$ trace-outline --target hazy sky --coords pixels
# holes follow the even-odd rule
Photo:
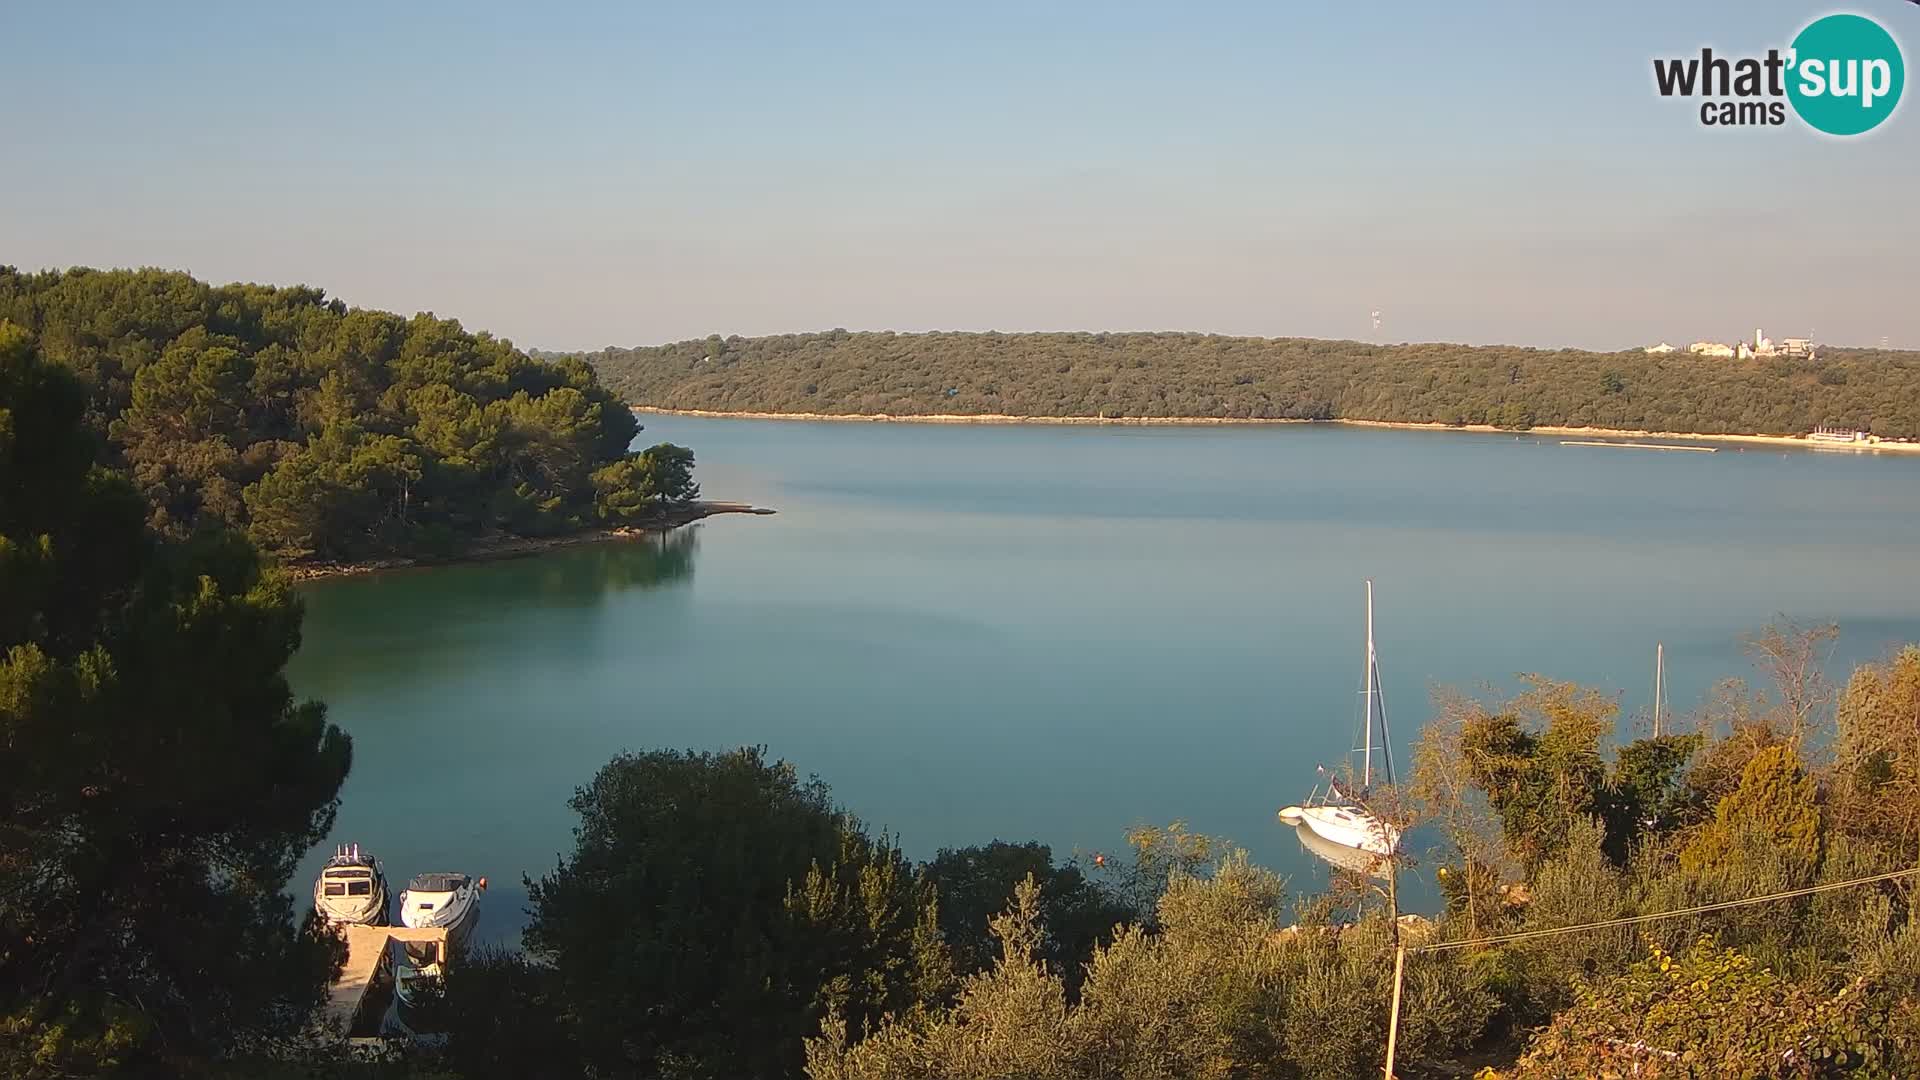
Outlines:
[[[182,267],[205,279],[315,284],[359,306],[432,311],[540,348],[568,348],[813,329],[1188,329],[1240,334],[1369,337],[1368,310],[1383,309],[1388,339],[1614,346],[1751,332],[1920,347],[1920,106],[1911,101],[1870,137],[1838,142],[1800,128],[1703,129],[1694,105],[1655,96],[1651,58],[1781,46],[1826,3],[1196,3],[504,4],[10,4],[0,9],[0,264]],[[1920,63],[1920,5],[1862,0],[1849,9],[1880,18]]]

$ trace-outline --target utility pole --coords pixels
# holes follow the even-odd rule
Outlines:
[[[1388,883],[1387,896],[1392,938],[1397,949],[1400,945],[1400,915],[1397,903],[1397,881],[1398,859],[1397,853],[1387,856],[1388,868]]]
[[[1397,1035],[1404,974],[1404,968],[1406,948],[1396,943],[1392,1002],[1386,1048],[1386,1057],[1384,1073],[1385,1080],[1394,1080],[1394,1068],[1396,1052]]]
[[[1399,856],[1396,850],[1383,857],[1387,868],[1387,887],[1383,892],[1387,901],[1391,939],[1395,952],[1394,980],[1386,1048],[1384,1080],[1394,1080],[1394,1066],[1403,982],[1406,947],[1402,940],[1400,918],[1397,900],[1397,884]],[[1357,797],[1352,800],[1359,808],[1377,821],[1387,821],[1365,801]]]
[[[1388,855],[1388,885],[1387,894],[1391,930],[1395,953],[1394,981],[1386,1051],[1385,1080],[1394,1080],[1394,1068],[1406,949],[1401,937],[1400,915],[1397,902],[1398,855]]]

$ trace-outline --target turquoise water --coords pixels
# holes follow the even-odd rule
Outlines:
[[[1177,820],[1235,840],[1306,888],[1324,874],[1274,816],[1353,746],[1363,659],[1362,579],[1376,580],[1378,650],[1399,759],[1426,716],[1433,687],[1511,687],[1517,672],[1537,672],[1617,689],[1628,715],[1649,704],[1655,641],[1665,642],[1670,704],[1684,713],[1723,677],[1755,677],[1738,640],[1777,613],[1842,624],[1836,670],[1920,636],[1920,459],[1728,447],[1712,454],[1561,447],[1556,439],[1310,426],[1131,428],[838,424],[648,417],[642,444],[669,439],[695,448],[706,495],[777,507],[775,517],[724,516],[650,542],[579,549],[528,559],[319,582],[309,586],[305,645],[291,669],[297,691],[323,699],[356,743],[336,836],[380,853],[392,878],[447,868],[491,878],[483,934],[511,940],[523,920],[521,874],[546,871],[572,842],[567,796],[621,749],[726,748],[756,742],[826,780],[846,806],[923,858],[946,846],[1039,838],[1061,853],[1117,850],[1129,824]]]

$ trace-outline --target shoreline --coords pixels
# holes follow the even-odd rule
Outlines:
[[[475,541],[465,550],[450,557],[396,557],[349,563],[319,562],[293,562],[280,564],[280,569],[296,584],[335,577],[356,576],[404,569],[436,567],[528,557],[566,548],[627,541],[664,533],[721,514],[771,515],[777,511],[744,503],[726,502],[697,502],[668,510],[658,521],[647,524],[592,528],[554,536],[538,537],[498,536]]]
[[[1517,429],[1481,424],[1458,425],[1433,422],[1387,421],[1352,419],[1321,420],[1280,418],[1022,416],[1002,414],[862,414],[742,412],[666,408],[631,405],[633,413],[707,418],[820,422],[1095,426],[1214,426],[1337,425],[1388,429],[1623,439],[1656,438],[1778,446],[1825,451],[1920,453],[1920,442],[1882,442],[1867,444],[1821,444],[1802,436],[1750,434],[1722,434],[1546,425]]]

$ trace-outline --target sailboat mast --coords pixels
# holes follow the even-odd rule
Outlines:
[[[1661,734],[1661,718],[1662,700],[1664,693],[1664,665],[1663,644],[1656,642],[1656,680],[1654,693],[1653,714],[1653,736],[1658,739]]]
[[[1374,685],[1373,594],[1372,583],[1369,578],[1366,582],[1366,652],[1363,676],[1365,708],[1363,722],[1364,739],[1363,746],[1363,789],[1369,787],[1371,782],[1373,712],[1374,702]]]

